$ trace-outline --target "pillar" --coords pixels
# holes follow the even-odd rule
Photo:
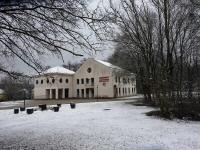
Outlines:
[[[48,89],[50,90],[49,97],[51,100],[52,98],[52,89]]]
[[[64,100],[65,96],[65,88],[63,88],[62,91],[63,91],[62,93],[62,97]]]

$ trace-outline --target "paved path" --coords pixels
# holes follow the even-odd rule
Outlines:
[[[70,99],[54,100],[26,100],[25,103],[26,107],[31,107],[38,106],[40,104],[54,105],[58,104],[62,104],[77,103],[83,103],[96,102],[113,101],[127,100],[131,99],[135,99],[142,98],[142,95],[134,95],[136,96],[126,97],[117,98],[109,99]],[[0,110],[7,109],[11,109],[21,107],[25,106],[24,105],[24,101],[22,100],[17,100],[19,101],[14,101],[0,102]]]

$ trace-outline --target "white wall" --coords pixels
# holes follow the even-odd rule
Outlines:
[[[63,89],[68,88],[69,90],[69,98],[76,98],[77,96],[77,89],[79,89],[79,94],[81,98],[81,90],[84,89],[84,98],[86,98],[86,88],[93,88],[94,90],[94,97],[104,98],[108,97],[109,98],[114,97],[114,86],[116,86],[117,90],[117,97],[129,96],[132,95],[136,94],[136,81],[131,81],[130,79],[134,76],[130,74],[122,75],[115,74],[116,70],[115,71],[111,68],[99,62],[94,59],[90,58],[91,59],[87,59],[79,69],[74,75],[63,75],[59,74],[48,76],[42,76],[35,78],[34,85],[35,85],[34,92],[34,98],[37,99],[46,99],[46,89],[56,89],[56,93],[58,93],[57,89]],[[106,77],[110,78],[108,82],[99,82],[99,77]],[[123,83],[123,78],[128,79],[129,77],[129,83]],[[91,85],[91,78],[94,78],[94,85]],[[121,82],[117,81],[116,83],[116,76],[121,79]],[[86,84],[86,77],[90,80],[89,84]],[[63,79],[62,83],[58,82],[61,77]],[[91,73],[87,72],[88,68],[91,68]],[[52,83],[52,78],[54,78],[56,83]],[[84,79],[84,84],[81,83],[81,79]],[[126,89],[126,93],[124,92],[123,94],[123,88]],[[68,83],[65,82],[66,77],[68,79]],[[49,83],[47,83],[47,78],[49,78]],[[77,79],[79,79],[79,84],[77,84]],[[38,82],[40,83],[36,84],[36,80],[40,81]],[[119,88],[121,89],[120,95],[119,92]],[[43,80],[43,84],[41,84],[41,80]],[[58,98],[58,94],[56,94],[56,98]],[[129,94],[129,90],[130,88],[130,92]],[[91,98],[91,94],[90,92],[90,96]],[[132,90],[133,87],[133,92]]]
[[[89,59],[84,62],[84,63],[75,74],[74,79],[74,85],[75,89],[74,96],[75,98],[77,94],[77,89],[83,89],[90,88],[88,87],[94,88],[94,96],[97,97],[113,97],[112,79],[112,70],[111,70],[107,67],[97,62],[93,59]],[[108,83],[107,81],[105,86],[102,85],[104,84],[99,82],[99,77],[105,77],[107,76],[109,77],[109,81]],[[94,78],[94,86],[87,86],[86,83],[86,78],[90,78],[88,79]],[[88,68],[91,68],[91,73],[89,73],[87,72]],[[84,80],[84,84],[81,84],[81,79],[83,78]],[[77,83],[77,79],[79,79],[79,86]],[[97,89],[97,85],[98,87],[98,92]]]
[[[35,78],[34,83],[34,99],[46,99],[46,89],[56,89],[56,94],[58,89],[63,89],[68,88],[69,90],[69,97],[73,97],[73,76],[69,75],[55,74],[57,75],[40,76]],[[53,84],[52,81],[53,77],[55,80],[55,81]],[[60,78],[62,78],[62,83],[59,82]],[[49,83],[47,83],[47,79],[49,79]],[[66,83],[66,79],[68,79],[68,83]],[[38,84],[36,84],[36,80],[38,80]],[[41,80],[43,80],[43,84],[41,84]]]

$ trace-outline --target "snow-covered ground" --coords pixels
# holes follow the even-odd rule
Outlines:
[[[124,101],[116,101],[114,102],[108,102],[86,103],[78,104],[76,109],[72,110],[69,105],[62,105],[62,106],[59,112],[54,112],[50,110],[42,112],[37,110],[33,115],[28,115],[24,112],[17,114],[13,114],[13,110],[0,110],[0,149],[28,149],[46,150],[55,149],[60,150],[64,149],[69,150],[169,150],[167,149],[176,150],[196,150],[200,149],[200,122],[186,122],[177,120],[171,121],[164,120],[157,118],[145,116],[143,113],[153,110],[152,108],[143,106],[135,106],[128,104]]]

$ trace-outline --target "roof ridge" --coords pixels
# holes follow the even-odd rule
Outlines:
[[[123,69],[121,67],[114,65],[113,64],[109,62],[96,59],[93,59],[96,61],[108,67],[116,69]]]
[[[66,68],[62,66],[54,66],[56,67],[52,67],[44,71],[43,74],[48,74],[55,73],[68,74],[74,74],[75,72]]]

